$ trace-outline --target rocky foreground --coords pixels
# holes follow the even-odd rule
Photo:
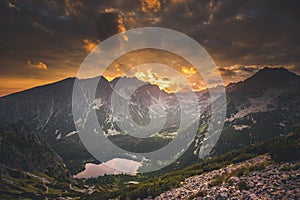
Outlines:
[[[166,199],[235,199],[300,199],[300,170],[299,163],[276,163],[267,155],[262,155],[252,159],[216,170],[204,174],[191,177],[182,182],[180,187],[168,191],[154,198],[155,200]],[[151,197],[146,199],[152,199]]]

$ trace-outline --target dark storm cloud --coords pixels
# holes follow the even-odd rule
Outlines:
[[[1,51],[3,52],[1,55],[1,68],[4,68],[2,75],[13,75],[15,70],[24,69],[27,65],[28,60],[36,62],[50,62],[55,63],[58,57],[62,56],[58,54],[63,54],[69,51],[76,52],[76,45],[80,40],[79,38],[68,33],[71,31],[80,31],[74,24],[68,22],[59,17],[64,15],[64,10],[59,8],[59,6],[54,7],[45,5],[38,1],[36,2],[40,9],[35,8],[36,4],[24,4],[23,0],[21,3],[13,1],[15,8],[1,7],[2,18],[0,21],[1,27],[1,31],[0,35],[1,39]],[[8,64],[13,61],[19,64],[13,63],[11,64],[15,67],[8,68],[3,62]],[[56,67],[55,65],[51,65],[51,67]],[[30,76],[30,74],[23,74]]]
[[[236,75],[236,71],[235,73],[234,71],[223,67],[220,67],[218,68],[221,74],[221,75],[226,76],[231,76],[229,77]]]
[[[97,34],[98,38],[102,41],[113,35],[117,34],[119,32],[118,25],[119,24],[118,21],[119,17],[118,13],[112,12],[106,12],[102,13],[102,11],[100,14],[99,12],[95,21],[95,27]]]
[[[85,45],[83,41],[87,38],[92,41],[97,40],[98,36],[102,38],[116,33],[117,24],[114,21],[105,19],[101,21],[98,14],[99,10],[106,9],[96,1],[89,1],[89,6],[86,5],[86,1],[75,0],[55,1],[33,1],[5,1],[1,2],[0,13],[1,13],[0,22],[1,30],[0,34],[1,44],[0,49],[1,53],[0,58],[0,67],[1,73],[0,77],[16,76],[27,77],[52,78],[58,75],[57,79],[64,77],[66,71],[72,71],[74,75],[76,70],[86,55],[86,53],[83,47]],[[49,73],[44,73],[34,70],[27,70],[28,61],[47,63]],[[58,73],[51,73],[56,71]]]
[[[120,19],[122,23],[122,29],[127,29],[148,26],[159,26],[174,29],[190,36],[204,46],[216,62],[224,76],[232,77],[255,72],[259,67],[268,66],[289,66],[293,71],[300,72],[300,23],[299,1],[293,0],[282,1],[276,0],[200,0],[117,0],[113,1],[109,0],[49,0],[45,1],[35,0],[24,1],[18,0],[2,0],[0,4],[0,38],[1,42],[0,51],[0,78],[7,77],[17,77],[26,78],[35,77],[52,80],[56,77],[61,78],[75,73],[81,62],[87,54],[84,41],[90,42],[94,44],[120,31]],[[28,68],[28,60],[32,63],[43,63],[47,64],[47,70],[37,70],[33,68]]]
[[[245,65],[274,65],[292,63],[299,63],[299,35],[300,31],[299,16],[299,5],[298,1],[263,1],[250,0],[246,1],[230,0],[222,1],[190,1],[174,6],[174,10],[170,9],[164,15],[161,25],[183,31],[194,38],[207,49],[218,63],[228,65],[238,64]],[[189,10],[192,14],[188,15],[185,8],[187,3]]]
[[[244,71],[247,72],[251,72],[249,73],[257,71],[257,67],[253,66],[240,66],[239,69]]]
[[[1,27],[0,37],[1,42],[0,49],[0,83],[0,95],[4,95],[13,92],[39,85],[55,81],[75,75],[78,67],[84,58],[86,53],[82,47],[84,38],[88,36],[93,37],[93,32],[89,30],[94,28],[92,20],[84,20],[91,16],[85,7],[79,7],[79,3],[67,8],[67,1],[56,1],[52,0],[44,1],[32,0],[28,1],[6,0],[0,2],[0,29]],[[72,13],[70,9],[73,9]]]

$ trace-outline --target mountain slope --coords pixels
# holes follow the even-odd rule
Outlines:
[[[227,96],[227,117],[223,131],[214,150],[215,153],[220,154],[254,143],[284,134],[299,131],[300,125],[300,77],[282,68],[276,69],[264,68],[249,78],[241,82],[234,84],[232,84],[226,88]]]
[[[63,158],[65,163],[68,164],[68,168],[72,171],[77,171],[81,169],[83,164],[83,160],[93,160],[93,158],[87,151],[81,143],[79,137],[75,134],[65,140],[59,139],[76,130],[73,120],[72,113],[72,90],[75,78],[70,78],[48,85],[38,87],[4,97],[0,98],[0,124],[4,125],[8,124],[17,123],[21,121],[31,130],[37,132],[41,138],[45,141]]]
[[[96,192],[85,198],[90,199],[135,199],[154,198],[177,199],[191,197],[191,199],[209,194],[220,195],[219,189],[222,187],[226,189],[227,180],[232,176],[234,177],[238,176],[239,178],[227,182],[236,181],[237,185],[231,189],[233,193],[227,195],[231,195],[236,192],[237,196],[241,195],[241,189],[239,192],[239,187],[244,190],[245,183],[238,184],[239,181],[244,181],[241,176],[247,177],[250,172],[258,172],[257,176],[264,167],[268,169],[263,173],[272,173],[279,177],[287,173],[292,172],[292,176],[289,183],[285,182],[278,186],[276,182],[273,186],[273,181],[277,181],[279,178],[266,179],[262,180],[256,178],[257,181],[261,182],[267,187],[264,187],[272,192],[278,191],[282,185],[295,187],[298,183],[297,176],[299,172],[300,138],[300,134],[291,134],[283,136],[277,137],[265,142],[248,146],[242,149],[232,151],[220,156],[216,156],[203,159],[194,164],[188,166],[179,170],[175,170],[165,173],[152,175],[150,174],[142,174],[138,176],[129,178],[125,178],[125,185],[119,185],[119,188],[115,188],[109,192]],[[104,180],[112,180],[113,177],[100,177],[89,182],[96,184],[103,183]],[[129,180],[137,182],[136,184],[126,184]],[[284,194],[289,195],[287,191],[293,188],[287,188]],[[283,170],[275,169],[281,165]],[[251,180],[256,177],[250,174]],[[113,180],[108,182],[112,184]],[[262,192],[270,192],[266,190]],[[261,191],[260,188],[256,191]]]
[[[171,199],[195,199],[200,200],[209,198],[216,199],[280,199],[284,198],[289,199],[296,199],[300,198],[300,192],[297,191],[298,183],[296,178],[300,171],[299,164],[291,163],[274,163],[268,155],[262,155],[246,161],[231,165],[200,175],[188,178],[182,182],[181,186],[161,194],[154,198],[145,198],[148,199],[164,200]],[[289,191],[285,189],[289,187]]]
[[[55,83],[35,88],[0,98],[0,124],[6,124],[15,123],[21,120],[32,130],[37,131],[42,138],[61,156],[73,174],[81,170],[85,162],[97,162],[84,147],[76,131],[72,111],[72,92],[75,78],[70,78]],[[92,109],[96,110],[98,120],[111,141],[121,146],[124,144],[124,140],[118,137],[123,137],[121,129],[116,125],[115,120],[112,116],[111,97],[114,85],[117,79],[111,82],[109,82],[101,76],[96,93],[96,99],[91,99],[92,94],[90,90],[90,85],[94,79],[78,80],[82,91],[81,95],[82,101],[92,101],[87,103]],[[166,93],[160,90],[156,86],[145,83],[146,90],[140,89],[130,101],[131,107],[131,114],[137,123],[144,124],[148,121],[147,115],[149,115],[150,106],[158,103],[161,96],[169,97]],[[170,139],[160,138],[150,138],[152,143],[158,140],[158,144],[166,144]],[[147,140],[142,139],[139,141],[133,141],[133,146],[140,146],[142,152],[144,144]],[[128,139],[123,148],[132,146],[132,140]],[[166,106],[172,103],[174,96],[161,106]],[[129,78],[125,81],[129,83],[133,81],[141,82],[133,78]],[[124,101],[124,96],[119,96],[121,101]],[[84,109],[84,105],[78,105],[80,109]],[[130,137],[128,134],[126,137]]]
[[[271,68],[265,67],[247,79],[243,81],[229,85],[229,87],[227,87],[227,92],[232,93],[236,93],[241,95],[252,96],[259,96],[266,92],[269,88],[280,89],[293,88],[299,84],[299,78],[296,74],[291,72],[284,68]]]
[[[23,125],[17,124],[7,127],[1,127],[0,130],[0,148],[0,155],[1,159],[0,162],[3,174],[6,170],[8,168],[30,172],[39,173],[43,173],[55,178],[65,178],[69,176],[69,173],[65,165],[60,157],[52,150],[50,146],[40,139],[34,132],[30,131]]]

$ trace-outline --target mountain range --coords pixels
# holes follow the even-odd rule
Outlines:
[[[278,136],[299,130],[300,124],[300,77],[284,68],[265,68],[243,81],[226,85],[227,110],[224,128],[218,142],[211,152],[211,156],[218,155]],[[2,154],[8,151],[17,151],[19,145],[12,143],[5,143],[12,138],[4,136],[12,130],[17,135],[28,138],[35,143],[39,144],[40,138],[59,163],[65,163],[71,174],[75,174],[83,169],[85,162],[99,162],[86,150],[77,133],[72,113],[72,89],[76,78],[70,78],[51,84],[37,87],[0,98],[0,125],[5,128],[1,130],[1,144],[11,144],[17,148],[2,146]],[[169,143],[177,135],[176,131],[179,125],[181,109],[175,94],[160,90],[158,86],[146,83],[134,93],[130,101],[130,114],[136,123],[142,125],[148,125],[151,115],[162,115],[161,110],[167,110],[167,121],[163,128],[156,133],[147,138],[137,138],[126,133],[118,126],[122,121],[112,117],[111,97],[118,78],[109,82],[101,76],[94,101],[90,102],[92,109],[96,110],[97,116],[105,134],[113,143],[126,150],[138,152],[147,152],[156,150]],[[181,159],[184,165],[197,160],[197,153],[202,143],[203,133],[207,129],[207,125],[210,114],[209,92],[206,90],[195,93],[202,110],[197,135],[190,148]],[[194,108],[188,93],[177,94],[182,97],[188,106],[185,111],[189,113]],[[94,79],[78,80],[84,91],[88,91],[89,85]],[[14,157],[7,157],[2,163],[14,168],[20,168],[19,164],[12,165]],[[23,123],[32,135],[26,137],[23,128],[13,129],[6,127],[15,127]],[[140,81],[135,78],[125,78],[125,81],[129,86]],[[125,97],[119,94],[122,102]],[[23,160],[29,160],[25,156]]]

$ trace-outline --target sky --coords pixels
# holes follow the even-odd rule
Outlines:
[[[300,73],[300,23],[299,1],[286,0],[284,1],[272,0],[143,0],[23,0],[1,0],[0,7],[0,96],[75,76],[82,62],[92,49],[106,39],[120,32],[141,27],[162,27],[172,29],[184,33],[195,40],[204,47],[213,59],[226,84],[242,80],[250,76],[263,67],[284,67],[296,73]],[[133,76],[138,75],[140,79],[157,84],[169,91],[179,91],[179,85],[164,84],[171,81],[169,77],[145,66],[134,72]],[[185,64],[176,69],[191,82],[195,91],[203,88],[203,82],[192,66]],[[124,70],[131,70],[119,61],[106,75],[109,80],[124,75]],[[139,55],[147,59],[147,52],[138,52]],[[148,55],[159,57],[160,53],[150,52]]]

